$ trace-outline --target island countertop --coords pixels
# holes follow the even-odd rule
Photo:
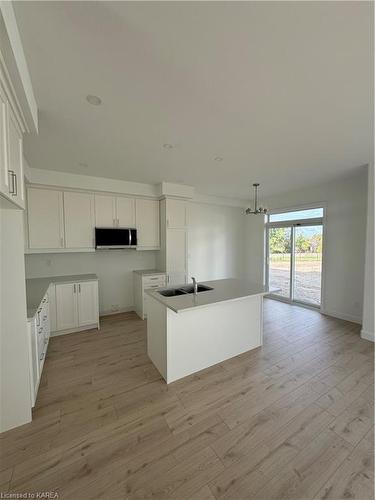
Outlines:
[[[89,281],[94,281],[98,280],[97,274],[81,274],[79,275],[56,276],[37,278],[32,278],[26,279],[26,292],[27,314],[27,318],[30,319],[34,317],[41,302],[51,283],[69,283]]]
[[[170,297],[166,297],[157,292],[172,288],[178,288],[180,286],[167,287],[163,287],[156,290],[146,290],[145,292],[156,300],[175,312],[178,313],[212,305],[222,302],[239,300],[247,297],[265,295],[277,291],[276,289],[269,290],[268,287],[243,279],[224,279],[211,281],[199,282],[201,284],[211,287],[212,290],[203,291],[195,295],[193,293]],[[188,286],[185,284],[180,287]]]

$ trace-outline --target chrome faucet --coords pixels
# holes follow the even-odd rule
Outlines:
[[[198,284],[195,278],[195,277],[190,278],[192,279],[193,283],[193,291],[194,295],[197,295],[198,291]]]

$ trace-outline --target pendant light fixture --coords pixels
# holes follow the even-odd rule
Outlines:
[[[247,208],[245,212],[246,215],[252,214],[255,215],[263,215],[267,214],[267,208],[266,208],[259,206],[258,208],[258,188],[260,184],[258,183],[253,183],[254,191],[254,198],[255,202],[253,211],[251,208]]]

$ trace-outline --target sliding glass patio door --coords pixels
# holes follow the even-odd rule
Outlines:
[[[266,272],[268,287],[280,289],[273,294],[277,298],[290,302],[297,302],[317,307],[321,306],[322,274],[323,220],[323,209],[310,209],[308,210],[291,212],[269,215],[267,225],[267,241]],[[310,215],[314,217],[305,217]]]

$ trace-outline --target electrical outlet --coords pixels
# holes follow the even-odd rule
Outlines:
[[[120,307],[119,308],[119,304],[112,304],[111,306],[111,310],[114,312],[119,311]]]

